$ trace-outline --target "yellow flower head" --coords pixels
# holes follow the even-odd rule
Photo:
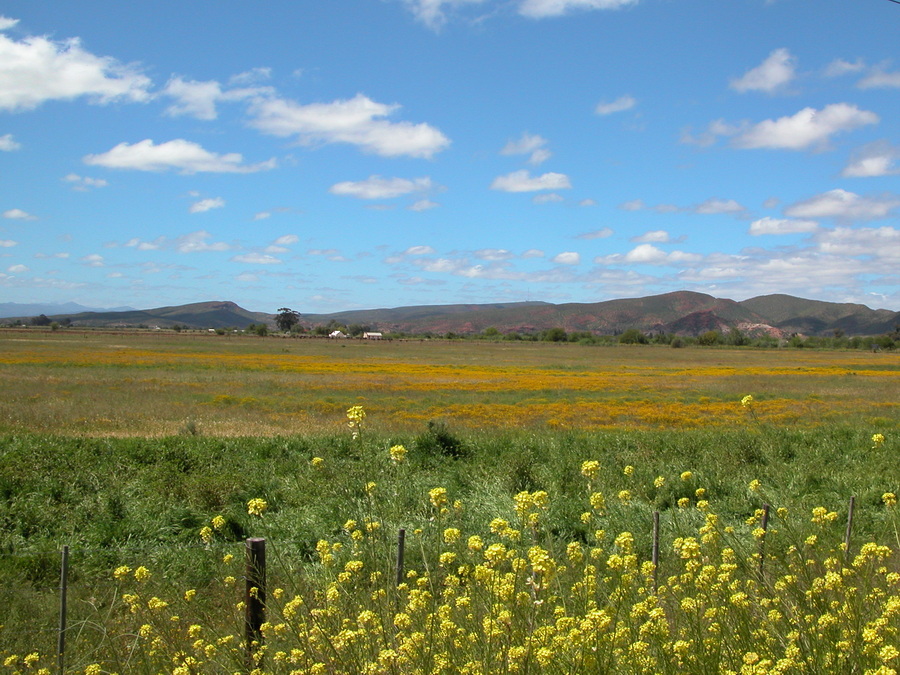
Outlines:
[[[448,503],[447,488],[439,487],[429,490],[429,497],[432,504],[435,508],[440,508],[444,506]]]
[[[316,456],[318,457],[313,457],[310,461],[310,465],[314,468],[321,469],[324,465],[324,458]]]
[[[748,394],[741,399],[741,403],[742,407],[747,408],[751,407],[754,401],[753,396]]]
[[[145,567],[140,565],[134,572],[134,576],[136,580],[141,582],[145,581],[150,578],[151,572]]]
[[[629,476],[633,475],[634,471],[634,467],[632,465],[628,465],[624,467],[623,472],[625,476]]]
[[[693,473],[690,471],[685,471],[680,474],[680,479],[685,482],[686,482],[690,481],[693,477]]]
[[[590,480],[594,480],[598,476],[600,468],[599,462],[595,460],[587,460],[582,463],[581,470],[582,475]]]
[[[207,544],[211,543],[213,539],[213,531],[209,526],[204,526],[200,531],[199,535],[202,541]]]
[[[220,515],[217,515],[212,518],[211,524],[215,530],[221,530],[226,526],[226,521],[224,517]]]
[[[881,433],[877,433],[872,436],[873,449],[880,447],[884,444],[885,440],[885,436]]]
[[[897,502],[897,496],[893,493],[889,492],[882,495],[882,502],[888,507],[892,507],[896,506]]]
[[[390,458],[393,462],[398,463],[402,462],[405,458],[407,453],[407,449],[402,445],[394,445],[389,449]]]
[[[247,506],[249,515],[262,516],[268,506],[267,502],[260,498],[254,498],[248,501]]]
[[[125,577],[131,573],[131,568],[126,565],[125,565],[116,568],[113,574],[115,579],[121,579]]]

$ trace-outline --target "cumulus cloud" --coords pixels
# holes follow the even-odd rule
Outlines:
[[[632,238],[631,241],[638,243],[666,243],[670,241],[670,236],[668,232],[664,230],[653,230]]]
[[[613,101],[609,102],[601,102],[596,105],[595,110],[596,114],[604,116],[628,110],[634,107],[637,103],[636,99],[629,95],[624,95]]]
[[[571,265],[576,265],[580,264],[580,254],[576,252],[562,252],[552,258],[551,262],[558,264]]]
[[[861,80],[857,85],[860,89],[885,88],[900,88],[900,72],[887,72],[881,67],[876,67]]]
[[[532,198],[532,202],[536,204],[555,203],[561,202],[565,201],[563,197],[555,193],[549,193],[545,194],[537,195]]]
[[[395,178],[384,178],[376,174],[363,181],[347,181],[335,184],[328,191],[334,195],[350,196],[362,199],[389,199],[409,194],[428,192],[437,188],[429,177],[425,177],[413,179]]]
[[[888,217],[894,209],[900,207],[900,198],[894,195],[890,195],[874,197],[866,197],[841,189],[834,189],[789,206],[784,210],[787,216],[805,219],[832,218],[839,220],[874,220]]]
[[[15,220],[37,220],[37,217],[21,209],[13,208],[3,212],[2,216],[5,218]]]
[[[535,166],[550,158],[552,154],[546,147],[548,140],[538,135],[532,135],[525,132],[519,140],[509,140],[500,153],[506,155],[529,155],[528,163]]]
[[[272,97],[259,97],[250,106],[251,125],[265,133],[283,137],[296,136],[298,142],[304,145],[343,143],[354,145],[366,152],[388,157],[404,156],[429,158],[448,147],[451,141],[437,129],[425,123],[395,122],[386,119],[400,109],[399,105],[378,103],[359,93],[355,98],[326,103],[300,104],[289,100]]]
[[[126,242],[123,246],[143,250],[174,250],[179,253],[214,252],[219,252],[231,250],[232,246],[224,242],[211,242],[212,235],[204,229],[171,239],[161,236],[151,241],[146,241],[139,238],[133,238]]]
[[[106,153],[84,156],[84,164],[109,168],[160,172],[176,170],[183,174],[192,174],[201,172],[224,173],[250,173],[275,168],[276,164],[274,159],[252,165],[243,165],[243,156],[238,153],[220,154],[208,151],[198,144],[182,139],[177,139],[156,145],[151,138],[132,144],[125,142],[119,144]]]
[[[295,244],[299,242],[299,237],[294,234],[287,234],[289,235],[284,235],[274,240],[273,244],[277,246],[287,246]]]
[[[486,0],[404,0],[417,19],[429,27],[436,30],[445,24],[447,20],[445,8],[452,10],[460,6],[470,4],[480,4]]]
[[[768,217],[756,220],[751,223],[748,231],[752,236],[767,235],[777,235],[815,232],[818,228],[818,223],[812,220],[792,219],[780,219]]]
[[[532,18],[543,18],[561,16],[575,10],[612,10],[636,4],[639,0],[522,0],[519,6],[519,13],[524,16]]]
[[[4,34],[0,34],[0,108],[14,112],[34,109],[49,100],[71,100],[86,96],[91,102],[103,104],[115,101],[129,101],[140,102],[149,100],[150,80],[135,67],[124,65],[112,58],[97,56],[83,49],[78,38],[55,42],[43,37],[28,37],[18,42]]]
[[[15,151],[21,149],[21,144],[15,141],[12,134],[6,134],[0,137],[0,151],[8,152]]]
[[[870,177],[900,174],[900,169],[895,165],[900,159],[900,148],[893,146],[887,141],[882,140],[863,146],[854,153],[849,163],[842,171],[841,175],[847,177]]]
[[[218,198],[208,198],[200,200],[192,204],[189,208],[189,213],[200,213],[223,207],[225,206],[225,200],[217,197]]]
[[[431,200],[427,199],[422,199],[417,201],[408,207],[410,210],[418,212],[426,211],[440,206],[440,204]]]
[[[854,105],[842,103],[828,105],[820,110],[809,107],[803,109],[791,116],[787,116],[774,120],[765,120],[754,125],[741,132],[734,138],[733,143],[736,147],[751,149],[761,148],[778,149],[803,150],[813,147],[826,148],[832,135],[853,130],[866,125],[877,124],[880,120],[878,115],[872,112],[863,110]]]
[[[203,120],[215,120],[218,116],[217,104],[220,102],[237,101],[254,97],[273,94],[275,90],[270,87],[250,87],[226,89],[217,81],[200,81],[186,80],[176,76],[169,80],[162,92],[163,96],[174,99],[174,103],[165,110],[166,114],[175,117],[184,115]],[[231,78],[232,83],[250,83],[256,80],[255,70]],[[256,69],[261,72],[268,69]]]
[[[0,248],[10,248],[15,246],[19,243],[13,240],[0,240]]]
[[[105,263],[104,261],[104,257],[98,254],[91,254],[81,257],[80,261],[91,267],[104,267]]]
[[[838,77],[859,72],[865,68],[865,64],[863,60],[859,58],[852,62],[839,58],[834,60],[826,67],[825,72],[826,77]]]
[[[248,264],[268,265],[275,264],[280,264],[283,262],[276,257],[265,253],[252,252],[249,253],[237,255],[231,258],[231,261]]]
[[[17,264],[11,266],[7,268],[7,272],[11,274],[19,274],[24,273],[30,271],[26,265],[22,264]]]
[[[730,87],[739,92],[759,91],[770,94],[783,91],[795,76],[796,60],[785,47],[775,50],[758,66],[748,71],[741,77],[731,81]]]
[[[488,248],[474,251],[473,254],[476,258],[489,261],[496,261],[509,260],[515,256],[510,251],[505,249]]]
[[[521,170],[495,178],[490,187],[491,189],[509,192],[528,192],[546,190],[569,189],[571,185],[569,178],[565,174],[549,172],[533,178],[527,170]]]
[[[89,177],[85,177],[72,173],[65,176],[62,180],[72,185],[72,189],[78,191],[87,191],[92,188],[100,188],[108,186],[108,182],[106,180]]]
[[[694,207],[693,211],[699,214],[708,215],[742,213],[746,208],[735,200],[731,199],[725,200],[721,199],[711,198]]]
[[[589,240],[607,238],[613,235],[614,232],[611,228],[605,227],[600,229],[580,234],[576,236],[576,239]]]

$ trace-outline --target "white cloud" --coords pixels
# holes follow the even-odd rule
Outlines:
[[[609,10],[618,9],[633,4],[637,4],[638,0],[522,0],[519,6],[519,13],[524,16],[535,18],[543,18],[561,16],[573,10]]]
[[[895,165],[900,158],[900,148],[892,146],[889,142],[882,140],[864,146],[855,152],[850,162],[843,170],[841,175],[847,177],[870,177],[900,174],[900,169]]]
[[[572,188],[569,179],[565,174],[549,172],[533,178],[527,170],[522,170],[495,178],[490,187],[491,189],[509,192],[523,192],[564,189]]]
[[[217,115],[216,104],[223,94],[220,84],[215,81],[198,82],[194,81],[186,81],[178,77],[170,79],[162,93],[163,95],[173,98],[176,102],[166,109],[166,113],[171,116],[188,115],[197,119],[208,120],[216,119]]]
[[[826,147],[830,137],[838,133],[850,131],[865,125],[876,124],[880,121],[878,115],[872,112],[861,110],[855,105],[840,103],[828,105],[820,111],[808,106],[794,115],[780,118],[776,120],[764,120],[743,131],[732,141],[736,147],[749,149],[760,148],[802,150],[812,147]]]
[[[623,203],[619,205],[620,209],[628,211],[637,211],[642,210],[645,206],[643,200],[639,199],[635,199]]]
[[[281,264],[281,260],[271,255],[262,253],[251,252],[249,253],[237,255],[231,258],[231,261],[249,264],[258,264],[262,265]]]
[[[853,73],[859,72],[865,68],[865,62],[860,58],[853,62],[838,58],[831,62],[825,69],[825,75],[828,77],[837,77]]]
[[[271,97],[259,98],[251,105],[252,125],[265,133],[282,137],[296,136],[300,143],[306,145],[336,143],[346,143],[360,147],[363,151],[387,157],[404,156],[429,158],[449,146],[450,140],[437,129],[425,123],[394,122],[384,119],[398,111],[401,106],[378,103],[359,93],[355,98],[326,103],[300,104],[293,101]]]
[[[555,193],[549,193],[545,194],[537,195],[532,198],[532,202],[536,204],[555,203],[565,201],[563,197]]]
[[[272,215],[272,213],[268,211],[263,211],[255,214],[253,218],[254,221],[262,220],[270,218]]]
[[[860,81],[857,85],[860,89],[883,88],[900,88],[900,72],[887,72],[881,67],[876,67]]]
[[[13,240],[0,240],[0,248],[10,248],[15,246],[19,243]]]
[[[96,56],[84,50],[77,38],[56,43],[44,37],[28,37],[18,42],[0,33],[0,109],[20,111],[33,109],[50,100],[70,100],[86,96],[93,102],[103,104],[119,100],[142,102],[150,99],[148,91],[151,81],[132,66],[126,66],[109,57]]]
[[[427,199],[421,199],[412,204],[408,208],[413,211],[420,212],[428,210],[439,207],[440,204],[431,200]]]
[[[607,238],[613,235],[615,233],[611,228],[605,227],[598,230],[593,231],[580,234],[575,237],[578,239],[585,240],[589,240]]]
[[[152,241],[145,241],[138,238],[133,238],[126,242],[123,246],[145,251],[152,250],[174,250],[180,253],[211,252],[219,252],[231,250],[232,246],[224,242],[208,242],[213,236],[204,229],[171,239],[163,236],[158,237]]]
[[[119,144],[106,153],[95,155],[88,155],[83,158],[84,164],[109,168],[160,172],[174,169],[184,174],[191,174],[201,172],[226,173],[250,173],[274,168],[276,164],[274,159],[253,165],[244,165],[242,155],[238,153],[220,154],[208,151],[198,144],[182,139],[177,139],[156,145],[151,138],[132,144],[125,142]]]
[[[480,4],[486,0],[404,0],[418,20],[422,22],[427,26],[436,30],[446,23],[447,17],[443,8],[447,7],[453,9],[460,6],[468,4]]]
[[[522,253],[521,257],[524,259],[529,259],[542,258],[546,256],[543,250],[537,249],[529,249]]]
[[[693,208],[696,213],[706,215],[717,214],[740,213],[746,210],[744,206],[732,199],[726,200],[711,198]]]
[[[257,283],[259,280],[259,276],[255,274],[247,272],[245,272],[235,276],[235,280],[241,283]]]
[[[12,134],[6,134],[0,137],[0,151],[9,152],[18,150],[21,148],[21,144],[15,141]]]
[[[426,245],[419,245],[410,247],[404,251],[404,255],[431,255],[436,253],[435,249],[430,246]]]
[[[7,272],[11,274],[19,274],[24,273],[30,271],[28,267],[22,264],[11,265],[8,269],[7,267]]]
[[[779,219],[768,217],[756,220],[751,223],[748,231],[752,236],[790,234],[814,232],[818,229],[818,223],[812,220],[790,219]]]
[[[299,237],[294,234],[287,234],[289,235],[284,235],[276,239],[273,244],[277,246],[287,246],[295,244],[299,242]]]
[[[876,258],[882,261],[900,264],[900,230],[891,227],[871,228],[857,228],[840,227],[821,232],[817,239],[822,252],[829,255],[840,256],[844,258],[851,257]]]
[[[552,258],[551,262],[558,264],[571,265],[576,265],[580,264],[580,254],[576,252],[562,252]]]
[[[7,30],[15,26],[19,23],[19,20],[10,18],[0,15],[0,31]]]
[[[611,102],[602,102],[597,104],[595,108],[595,113],[603,116],[625,111],[631,109],[636,105],[637,101],[631,95],[624,95]]]
[[[249,87],[224,90],[218,81],[201,81],[185,80],[180,77],[173,77],[167,83],[161,94],[176,101],[165,110],[166,114],[175,117],[185,115],[203,120],[215,120],[218,116],[217,106],[218,102],[237,101],[253,97],[272,95],[275,91],[270,87]],[[255,73],[267,71],[269,69],[258,69],[232,77],[231,83],[251,83],[256,80]]]
[[[90,254],[80,258],[80,261],[91,267],[104,267],[104,257],[98,254]]]
[[[666,243],[670,241],[670,237],[668,232],[664,230],[654,230],[632,238],[631,241],[638,243]]]
[[[498,261],[509,260],[515,256],[508,250],[504,249],[495,249],[489,248],[487,249],[481,249],[473,252],[474,257],[482,260],[493,261]]]
[[[596,206],[597,204],[596,200],[590,198],[586,198],[578,202],[578,206],[587,207]]]
[[[203,199],[192,204],[189,208],[189,213],[200,213],[215,209],[225,207],[225,200],[217,197],[218,198],[209,198]]]
[[[243,86],[252,85],[270,79],[272,75],[272,70],[268,67],[257,67],[232,76],[229,80],[229,84]]]
[[[62,180],[73,185],[73,190],[80,191],[87,191],[91,188],[100,188],[108,186],[108,181],[90,177],[85,177],[72,173],[65,176]]]
[[[665,262],[667,258],[667,254],[660,249],[650,244],[642,244],[629,251],[625,256],[625,261],[630,263],[645,264],[659,264]]]
[[[37,220],[37,217],[23,210],[16,208],[15,208],[4,211],[2,215],[5,218],[15,220]]]
[[[834,189],[792,205],[785,209],[785,214],[790,217],[814,219],[819,218],[834,218],[840,220],[873,220],[888,217],[895,208],[900,207],[900,198],[892,195],[879,197],[863,197],[857,194],[841,189]]]
[[[347,181],[335,184],[328,191],[334,195],[350,196],[362,199],[389,199],[409,194],[427,192],[437,188],[428,176],[414,179],[392,178],[384,178],[376,174],[363,181]]]
[[[552,153],[545,147],[548,141],[544,138],[538,135],[532,135],[525,132],[519,140],[509,140],[501,151],[502,155],[530,155],[528,162],[532,165],[537,165],[545,161],[551,157]]]
[[[759,91],[771,94],[784,90],[789,83],[794,79],[795,74],[796,60],[785,47],[775,50],[758,66],[750,70],[741,77],[731,81],[730,87],[738,92]]]

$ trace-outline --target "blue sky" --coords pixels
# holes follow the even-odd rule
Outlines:
[[[591,302],[687,289],[738,300],[772,292],[900,310],[900,56],[900,5],[886,0],[273,0],[264,3],[92,0],[5,0],[0,27],[0,302],[59,302],[144,308],[225,299],[260,312],[287,306],[310,313],[404,305],[524,301]]]

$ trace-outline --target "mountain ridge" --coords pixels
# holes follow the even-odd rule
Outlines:
[[[362,325],[373,331],[419,334],[477,334],[491,327],[502,333],[532,333],[553,328],[612,336],[633,328],[644,332],[694,336],[713,330],[724,332],[736,329],[748,334],[786,337],[793,334],[814,335],[875,335],[888,333],[900,326],[900,313],[853,303],[834,303],[778,294],[759,296],[740,302],[691,291],[678,291],[659,295],[594,302],[556,304],[538,301],[477,304],[420,305],[347,311],[323,314],[301,314],[301,324],[307,327],[322,325]],[[169,328],[178,325],[188,328],[242,328],[261,323],[274,327],[275,314],[247,310],[230,301],[208,301],[145,310],[99,311],[49,315],[48,319],[82,326],[123,327],[144,325],[150,327]]]

